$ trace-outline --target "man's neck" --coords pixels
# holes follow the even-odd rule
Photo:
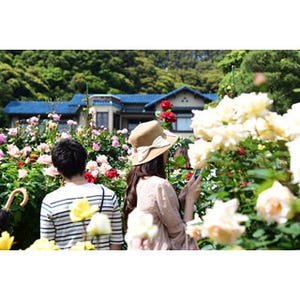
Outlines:
[[[71,178],[64,178],[65,185],[71,185],[69,184],[76,185],[80,185],[85,184],[88,182],[84,179],[86,178],[82,175],[76,175]]]

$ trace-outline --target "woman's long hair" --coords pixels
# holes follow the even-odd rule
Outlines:
[[[136,187],[139,179],[145,176],[157,176],[162,178],[166,178],[163,154],[146,163],[139,165],[133,166],[127,176],[127,186],[125,191],[124,204],[124,208],[123,212],[125,231],[127,228],[127,222],[128,216],[133,210],[137,205],[137,196]]]

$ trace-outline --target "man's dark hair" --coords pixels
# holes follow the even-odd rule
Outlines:
[[[81,144],[75,140],[70,138],[65,138],[56,143],[52,151],[52,160],[53,164],[62,175],[67,178],[71,178],[76,175],[81,175],[85,172],[87,156],[87,152]]]

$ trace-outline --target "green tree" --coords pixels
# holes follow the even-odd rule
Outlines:
[[[259,92],[267,92],[270,98],[273,99],[273,110],[281,114],[285,112],[292,104],[300,101],[300,94],[295,91],[300,87],[300,52],[293,50],[254,50],[248,51],[236,50],[228,54],[224,58],[218,65],[224,73],[224,77],[220,83],[218,91],[221,97],[228,94],[231,98],[242,93]],[[257,84],[254,80],[256,73],[263,73],[267,80],[262,84]]]
[[[243,50],[234,50],[227,54],[226,54],[224,58],[217,63],[217,67],[222,71],[223,75],[223,77],[219,84],[218,93],[221,97],[225,97],[223,96],[227,95],[230,97],[235,97],[237,94],[235,86],[235,78],[239,75],[238,71],[243,60],[245,55],[246,55],[247,51]]]
[[[220,61],[229,50],[0,50],[0,110],[11,100],[60,100],[69,101],[74,93],[85,93],[87,84],[91,93],[122,93],[126,94],[143,93],[166,93],[183,85],[187,85],[204,93],[213,93],[217,92],[218,85],[221,79],[222,73],[217,67],[216,63]],[[5,116],[0,115],[0,119],[4,120]]]

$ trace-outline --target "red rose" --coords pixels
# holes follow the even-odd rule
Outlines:
[[[176,115],[172,112],[162,112],[161,117],[162,118],[166,120],[164,121],[171,123],[176,122],[177,119]]]
[[[170,109],[173,105],[170,101],[166,100],[162,100],[161,104],[160,102],[160,106],[163,110],[167,110]]]
[[[91,172],[85,172],[84,174],[85,180],[89,183],[94,183],[96,182],[96,178],[93,176]]]
[[[30,163],[33,163],[37,161],[38,157],[39,156],[34,155],[30,155]]]
[[[24,162],[20,161],[18,161],[17,166],[18,164],[18,169],[24,168],[22,167],[26,164]]]
[[[246,154],[245,147],[241,146],[238,148],[238,150],[240,155],[245,155]]]
[[[241,185],[242,187],[246,187],[248,185],[252,183],[253,182],[242,182]]]
[[[188,180],[193,176],[193,173],[192,172],[188,172],[187,174],[186,172],[185,179]]]
[[[119,170],[114,169],[112,170],[108,170],[105,174],[106,177],[110,178],[114,178],[118,176],[119,176],[118,171]]]

